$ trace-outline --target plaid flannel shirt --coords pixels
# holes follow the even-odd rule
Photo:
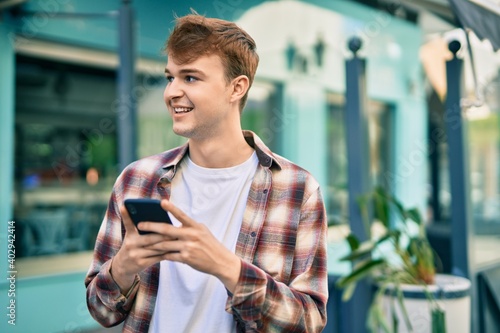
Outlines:
[[[244,130],[245,139],[257,152],[259,164],[250,189],[235,252],[242,260],[241,273],[234,294],[228,293],[225,311],[232,314],[237,323],[237,332],[321,332],[326,323],[326,306],[328,295],[326,257],[326,237],[327,227],[325,211],[319,185],[309,173],[285,159],[272,153],[255,134]],[[119,208],[127,198],[146,197],[160,199],[169,198],[171,181],[175,175],[177,166],[188,151],[188,143],[175,149],[136,161],[127,167],[118,178],[113,189],[107,211],[97,237],[93,259],[85,280],[88,307],[91,315],[105,327],[115,326],[125,320],[123,332],[148,332],[156,300],[159,280],[159,264],[154,265],[141,272],[127,295],[122,295],[110,272],[111,261],[121,246],[125,232],[120,215]]]

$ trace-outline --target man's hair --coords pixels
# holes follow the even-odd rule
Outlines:
[[[225,69],[225,78],[228,84],[239,75],[246,75],[249,80],[249,88],[252,85],[259,60],[256,50],[256,44],[252,37],[234,23],[223,20],[212,18],[208,18],[195,13],[182,17],[176,19],[176,24],[165,46],[165,50],[168,56],[174,58],[177,63],[184,64],[194,61],[199,57],[205,55],[217,55],[221,58],[222,64]],[[248,90],[240,102],[240,112],[243,110],[248,96]]]

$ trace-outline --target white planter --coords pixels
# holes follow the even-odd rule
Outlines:
[[[436,284],[428,287],[428,291],[432,293],[443,311],[445,311],[446,325],[446,329],[447,333],[470,333],[471,322],[470,321],[471,306],[470,297],[470,290],[471,284],[469,280],[464,278],[455,276],[438,274],[436,278]],[[398,333],[414,332],[415,333],[431,333],[432,329],[430,304],[424,292],[424,287],[415,285],[401,285],[404,295],[404,302],[408,315],[414,331],[409,330],[406,326],[404,318],[396,300],[396,306],[399,322],[399,328]],[[384,296],[384,309],[388,316],[388,323],[392,323],[392,319],[390,319],[390,295]]]

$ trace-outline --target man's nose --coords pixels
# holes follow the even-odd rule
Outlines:
[[[164,93],[164,96],[166,100],[172,99],[177,97],[181,97],[184,93],[182,87],[182,86],[179,81],[175,79],[167,83]]]

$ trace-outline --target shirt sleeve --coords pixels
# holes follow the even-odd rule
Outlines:
[[[102,325],[106,327],[114,326],[122,322],[127,316],[132,306],[139,287],[139,277],[137,276],[132,286],[126,295],[122,295],[121,290],[114,280],[110,272],[112,259],[122,245],[122,225],[117,202],[116,191],[114,190],[111,196],[107,210],[96,240],[93,259],[85,280],[85,285],[87,289],[87,306],[92,317]]]
[[[326,240],[327,226],[325,210],[319,187],[302,204],[300,221],[297,231],[293,265],[291,279],[286,283],[278,281],[257,266],[242,260],[240,277],[235,290],[229,297],[226,310],[234,315],[239,324],[244,326],[246,331],[271,332],[321,332],[326,324],[326,305],[328,297],[327,275]]]

